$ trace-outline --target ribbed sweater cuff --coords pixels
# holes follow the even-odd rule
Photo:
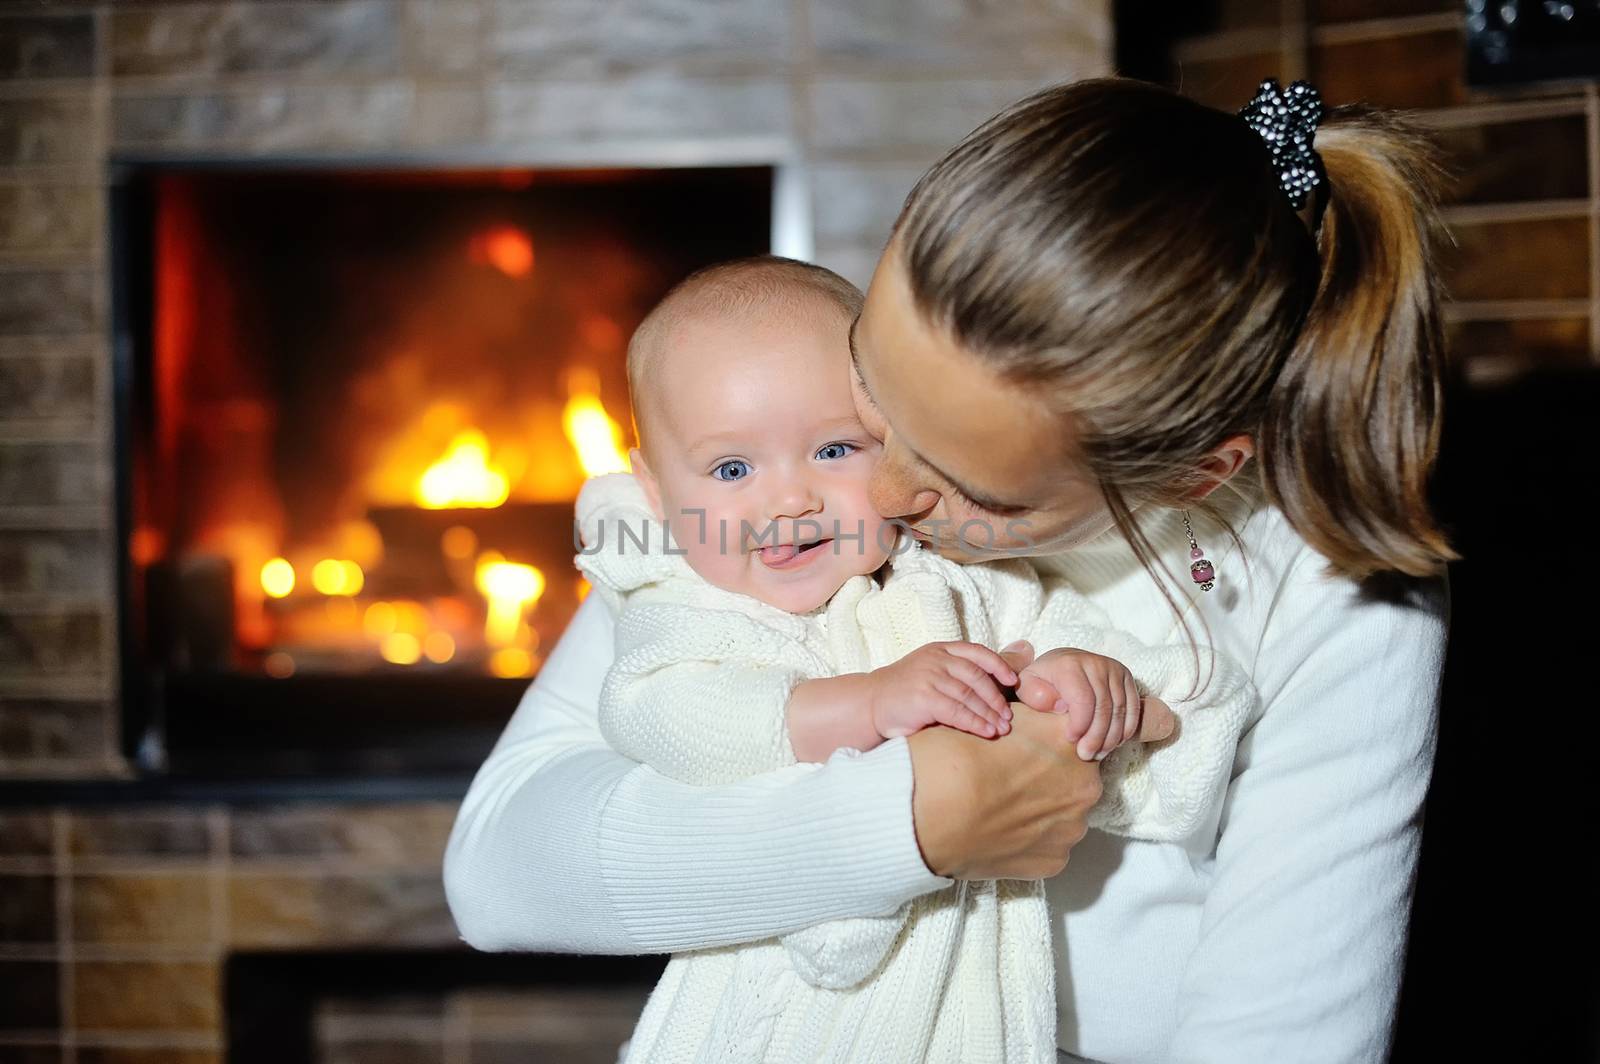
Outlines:
[[[952,883],[928,870],[916,844],[911,806],[912,770],[905,739],[894,739],[864,754],[841,749],[824,765],[799,765],[723,787],[700,787],[679,783],[643,766],[618,783],[602,815],[598,843],[602,872],[614,910],[642,952],[678,951],[760,940],[832,919],[889,914],[911,898]]]

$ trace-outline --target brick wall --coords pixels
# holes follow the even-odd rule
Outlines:
[[[1180,41],[1172,53],[1181,90],[1217,107],[1238,108],[1251,96],[1260,77],[1310,78],[1331,105],[1359,100],[1410,110],[1437,134],[1454,175],[1444,216],[1454,240],[1442,266],[1450,297],[1446,312],[1452,351],[1472,381],[1489,384],[1541,367],[1577,367],[1600,361],[1600,97],[1594,84],[1567,83],[1513,89],[1473,90],[1465,85],[1462,5],[1454,0],[1226,0],[1215,31]]]

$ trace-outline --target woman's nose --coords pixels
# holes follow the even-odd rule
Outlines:
[[[869,501],[879,515],[884,517],[917,519],[933,509],[941,497],[937,491],[921,482],[916,473],[890,443],[886,442],[882,457],[873,470],[869,484]]]

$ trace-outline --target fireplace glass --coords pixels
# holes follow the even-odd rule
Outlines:
[[[667,288],[699,266],[772,247],[773,167],[472,170],[161,164],[121,166],[113,186],[123,678],[129,749],[148,766],[192,774],[465,771],[479,761],[587,590],[573,566],[572,503],[585,477],[626,468],[632,432],[623,360],[630,331]]]

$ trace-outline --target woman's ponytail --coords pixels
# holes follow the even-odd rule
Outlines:
[[[1269,394],[1258,440],[1265,488],[1295,529],[1341,573],[1358,578],[1386,570],[1427,576],[1455,557],[1430,512],[1426,484],[1437,452],[1444,360],[1433,251],[1440,231],[1435,204],[1440,172],[1427,139],[1393,116],[1359,106],[1333,109],[1317,132],[1316,144],[1328,176],[1329,196],[1317,236],[1321,279],[1296,343]]]
[[[1219,444],[1242,434],[1254,437],[1260,462],[1254,471],[1297,532],[1340,572],[1359,579],[1382,571],[1429,575],[1454,556],[1426,506],[1426,483],[1438,447],[1442,354],[1433,251],[1439,231],[1434,192],[1440,175],[1428,139],[1394,117],[1365,107],[1334,108],[1323,117],[1312,139],[1327,172],[1329,197],[1315,242],[1287,199],[1269,143],[1248,117],[1212,109],[1162,87],[1125,79],[1100,79],[1047,88],[993,118],[937,162],[911,192],[893,240],[918,310],[1005,377],[1047,397],[1071,422],[1078,451],[1133,536],[1132,503],[1189,507]],[[1305,92],[1291,88],[1298,110],[1273,109],[1270,121],[1305,118]]]

